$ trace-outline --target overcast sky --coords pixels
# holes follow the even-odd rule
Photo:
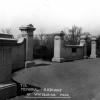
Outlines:
[[[24,25],[26,25],[32,23],[37,29],[36,33],[37,32],[41,31],[47,33],[59,31],[66,28],[67,27],[71,28],[72,25],[75,25],[83,28],[83,31],[87,31],[92,33],[93,34],[100,34],[100,1],[98,0],[0,0],[0,28],[10,28],[18,30],[19,26]]]

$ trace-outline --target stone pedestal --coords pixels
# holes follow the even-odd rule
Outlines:
[[[96,58],[96,37],[94,35],[91,40],[91,53],[90,58]]]
[[[18,29],[22,30],[20,31],[26,35],[26,58],[25,67],[29,67],[26,65],[29,65],[29,63],[32,63],[34,64],[33,59],[33,30],[34,32],[36,28],[33,28],[35,27],[31,24],[28,25],[24,27],[21,27]],[[31,61],[32,61],[33,62],[31,62]]]
[[[85,40],[86,36],[83,35],[82,37],[81,35],[80,46],[83,46],[83,55],[84,57],[82,58],[87,58],[87,50],[86,41]]]
[[[52,61],[56,62],[60,62],[64,61],[64,57],[63,59],[62,57],[61,53],[62,55],[61,51],[62,53],[61,46],[63,42],[63,38],[64,34],[62,33],[58,33],[60,34],[55,34],[54,41],[54,56],[52,60]]]

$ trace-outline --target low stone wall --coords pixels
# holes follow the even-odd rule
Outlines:
[[[17,41],[17,43],[13,46],[12,51],[12,63],[13,61],[12,66],[12,70],[17,70],[18,69],[25,68],[25,64],[26,58],[25,59],[26,55],[26,39],[25,38],[21,38],[21,40]]]
[[[72,60],[80,59],[84,58],[83,46],[75,45],[67,45],[62,48],[63,49],[62,54],[63,57],[65,61]]]
[[[14,39],[0,38],[0,83],[11,80],[11,76],[12,66],[13,61],[12,60],[12,50],[13,46],[18,42]]]
[[[97,57],[100,57],[100,46],[96,48],[96,53]]]
[[[15,70],[20,69],[25,67],[25,63],[26,57],[25,59],[26,55],[26,39],[25,38],[21,38],[17,40],[12,37],[14,36],[7,34],[0,34],[0,57],[4,56],[5,58],[8,62],[7,63],[8,66],[11,61],[12,63],[12,70]],[[4,70],[6,71],[1,73],[6,73],[7,70],[8,70],[9,73],[10,67],[9,69],[5,70],[7,69]],[[12,46],[12,40],[17,41],[15,42],[14,43]],[[5,56],[7,52],[9,52],[9,56],[8,57],[8,53],[6,57]],[[0,70],[2,70],[6,67],[2,67],[2,69]],[[9,75],[6,76],[9,77]],[[9,50],[11,51],[7,51],[8,50]],[[11,52],[11,56],[10,54]],[[10,49],[11,47],[11,50]]]
[[[5,100],[9,98],[14,97],[17,95],[17,87],[16,83],[12,82],[12,62],[13,64],[12,55],[12,50],[14,45],[16,45],[17,41],[17,40],[10,38],[7,36],[8,37],[3,37],[1,38],[0,36],[0,100]],[[5,34],[4,36],[6,36]]]

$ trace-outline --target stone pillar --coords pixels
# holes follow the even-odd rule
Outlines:
[[[36,28],[33,28],[35,27],[31,24],[28,25],[24,27],[20,27],[19,29],[20,29],[22,33],[26,34],[26,60],[25,67],[27,67],[27,64],[31,62],[30,61],[34,60],[33,59],[33,30],[34,32]]]
[[[55,34],[54,41],[54,56],[52,60],[52,61],[56,62],[60,62],[64,61],[64,58],[62,56],[62,49],[61,51],[63,43],[63,39],[64,33],[62,31],[61,33]]]
[[[86,39],[85,41],[86,36],[85,35],[81,36],[80,45],[81,46],[83,46],[83,55],[84,57],[82,58],[87,58],[87,50]]]
[[[96,58],[96,37],[94,35],[91,40],[91,53],[90,58]]]

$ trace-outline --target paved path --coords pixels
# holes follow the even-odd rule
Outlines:
[[[25,83],[40,87],[43,89],[46,88],[63,89],[63,91],[69,94],[73,98],[70,100],[100,100],[100,99],[96,99],[100,97],[100,59],[88,59],[86,60],[78,60],[71,62],[58,63],[54,63],[50,65],[44,66],[31,67],[31,68],[21,70],[15,73],[14,74],[13,79],[21,83]]]

